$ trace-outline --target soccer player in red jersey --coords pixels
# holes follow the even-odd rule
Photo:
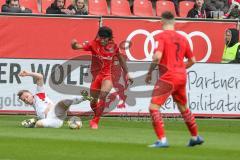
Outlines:
[[[151,102],[149,107],[150,113],[152,120],[152,124],[158,139],[155,143],[149,146],[150,147],[162,148],[163,147],[168,147],[168,143],[164,131],[164,125],[162,117],[159,111],[160,107],[164,104],[167,98],[172,95],[174,101],[175,101],[190,132],[192,137],[189,142],[188,146],[193,146],[202,144],[204,142],[202,138],[198,135],[198,131],[196,121],[195,123],[195,118],[187,106],[186,87],[186,78],[187,76],[186,69],[192,66],[195,62],[195,57],[194,57],[189,44],[186,38],[175,31],[174,26],[174,17],[172,13],[167,11],[162,14],[163,30],[156,38],[158,45],[155,49],[155,52],[152,59],[153,59],[151,64],[147,75],[145,81],[147,84],[151,83],[152,76],[152,72],[158,65],[159,71],[159,78],[155,85],[153,90]],[[184,62],[184,58],[187,58],[187,62]]]
[[[93,129],[98,129],[98,123],[106,105],[105,99],[111,90],[113,86],[112,77],[112,73],[113,74],[111,69],[116,56],[123,70],[126,74],[126,78],[131,84],[133,81],[129,75],[127,66],[125,60],[120,51],[117,45],[114,41],[112,31],[109,27],[104,26],[99,28],[96,38],[91,42],[85,42],[82,44],[79,43],[74,39],[71,44],[73,49],[75,50],[79,49],[87,51],[91,51],[92,55],[91,73],[93,77],[92,82],[90,88],[90,94],[94,99],[90,105],[94,112],[94,116],[90,123],[90,127]]]

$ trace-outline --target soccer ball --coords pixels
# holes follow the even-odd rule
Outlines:
[[[74,116],[70,118],[67,122],[69,128],[72,129],[80,129],[82,126],[82,122],[80,118],[76,116]]]

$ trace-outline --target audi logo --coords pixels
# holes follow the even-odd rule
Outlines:
[[[158,45],[156,41],[155,43],[154,36],[155,36],[163,31],[161,30],[156,30],[150,33],[149,31],[143,29],[139,29],[134,31],[129,34],[126,40],[126,42],[131,42],[132,38],[141,34],[146,36],[146,38],[144,42],[144,50],[145,58],[143,59],[136,59],[130,51],[130,47],[127,46],[130,44],[126,43],[125,44],[125,50],[127,57],[128,55],[129,60],[136,61],[151,61],[154,50]],[[207,45],[207,52],[203,55],[206,55],[198,62],[206,62],[209,58],[211,54],[212,50],[212,46],[211,42],[209,38],[205,33],[198,31],[194,31],[188,34],[186,32],[182,31],[176,31],[180,34],[186,37],[190,45],[191,49],[192,50],[193,50],[193,46],[192,37],[198,36],[204,39]],[[150,53],[148,49],[148,48],[150,43],[152,47],[151,46]]]

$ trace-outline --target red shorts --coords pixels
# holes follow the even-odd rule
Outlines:
[[[91,90],[95,90],[100,91],[103,79],[104,80],[112,80],[111,75],[104,75],[98,74],[94,80],[92,82],[90,88]]]
[[[187,103],[186,88],[186,76],[176,76],[172,78],[161,78],[156,82],[152,95],[151,103],[159,105],[163,105],[169,96],[172,95],[174,101],[184,105]]]

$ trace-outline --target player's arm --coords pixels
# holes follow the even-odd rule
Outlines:
[[[36,84],[39,86],[43,86],[44,82],[43,77],[43,75],[39,73],[27,71],[28,70],[24,70],[20,72],[19,75],[19,76],[23,77],[30,76],[28,77],[32,77],[36,80]]]
[[[190,67],[196,63],[196,61],[195,56],[194,56],[189,44],[189,43],[186,39],[187,46],[186,44],[186,48],[185,57],[187,58],[187,62],[186,60],[185,65],[186,69],[190,68]]]
[[[152,79],[152,73],[158,65],[160,60],[161,60],[162,56],[162,52],[160,51],[156,51],[152,58],[152,61],[150,66],[148,70],[147,77],[146,75],[145,82],[148,84],[150,84]]]
[[[53,106],[50,102],[46,108],[43,113],[44,113],[45,117],[46,118],[48,114],[48,113]]]
[[[126,75],[126,78],[129,82],[131,85],[133,83],[133,79],[131,78],[129,74],[127,64],[126,66],[126,61],[122,54],[120,53],[116,55],[118,56],[117,57],[121,66],[123,70]]]

